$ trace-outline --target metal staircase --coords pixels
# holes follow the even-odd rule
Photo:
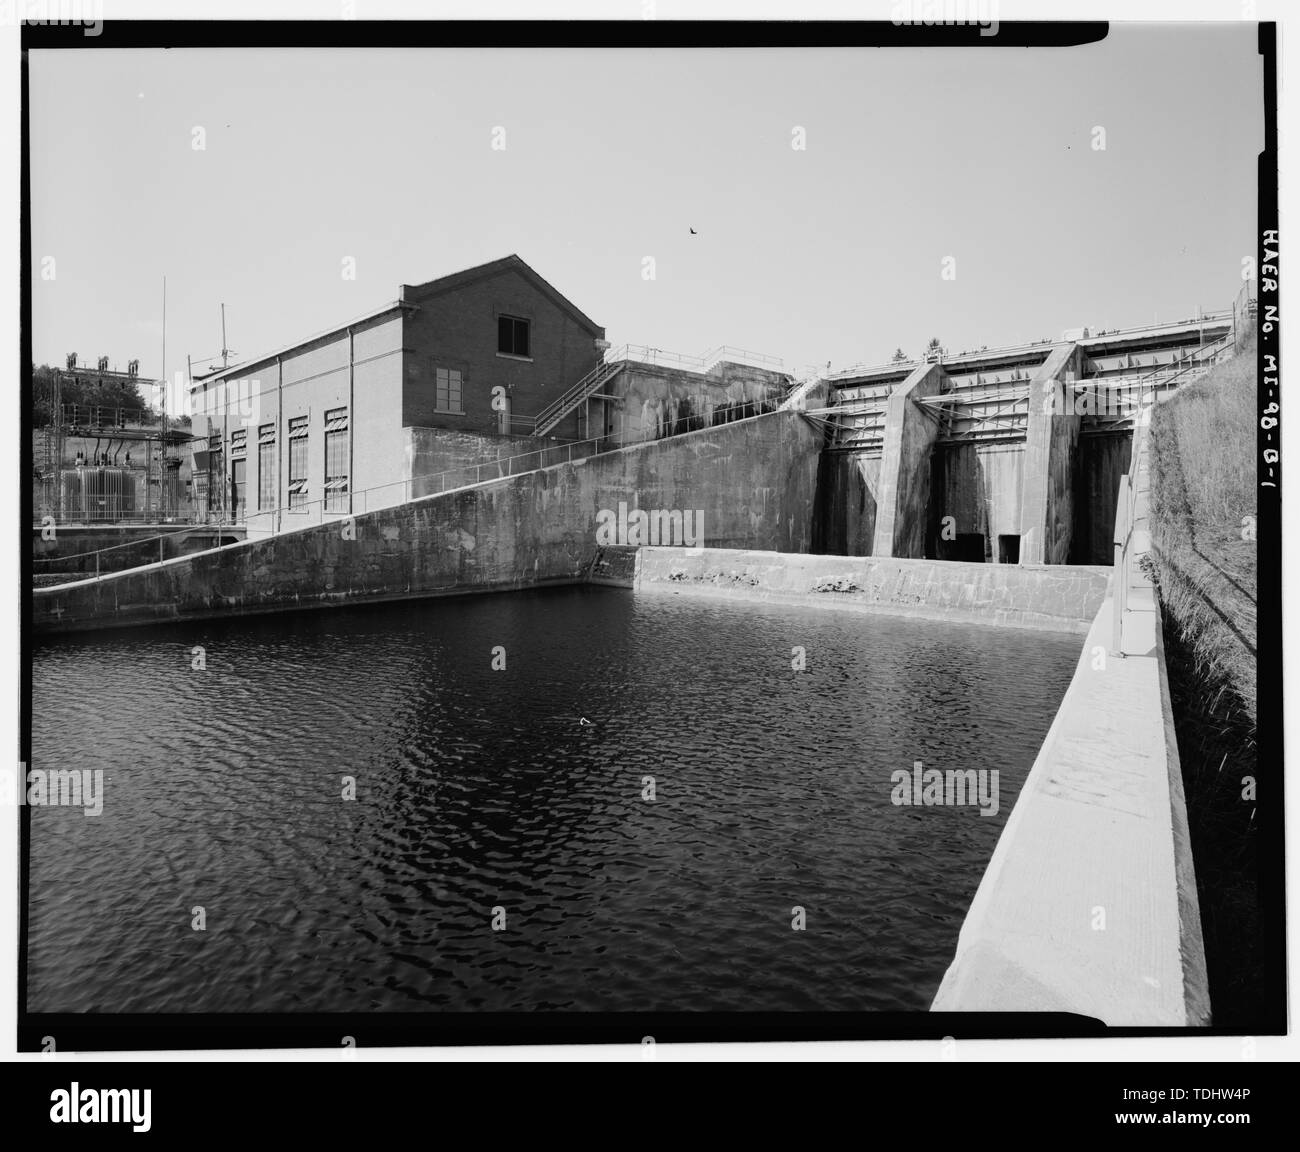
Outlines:
[[[546,435],[566,417],[624,368],[626,362],[606,360],[573,385],[557,400],[540,412],[536,419],[534,434],[538,436]]]

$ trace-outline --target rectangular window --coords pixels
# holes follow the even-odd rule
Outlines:
[[[231,509],[233,518],[238,522],[244,519],[246,508],[246,472],[247,460],[245,455],[232,459],[231,490]]]
[[[530,322],[525,319],[503,315],[498,317],[498,352],[502,354],[524,357],[530,356]]]
[[[245,480],[247,459],[247,429],[242,429],[231,430],[230,439],[231,471],[229,496],[231,513],[234,520],[238,521],[243,518],[246,506]]]
[[[219,514],[224,512],[226,488],[225,478],[224,453],[219,435],[209,438],[210,452],[209,511]]]
[[[349,417],[347,407],[325,411],[325,511],[330,512],[350,512],[348,455],[349,451]]]
[[[306,507],[307,499],[307,470],[309,417],[292,418],[289,422],[289,471],[288,502],[290,508]]]
[[[258,505],[260,511],[274,510],[276,501],[275,451],[276,437],[276,428],[273,423],[259,427],[258,446]]]
[[[435,371],[435,411],[463,414],[462,397],[462,373],[456,369],[437,367]]]

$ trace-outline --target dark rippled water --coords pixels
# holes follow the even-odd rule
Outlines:
[[[28,1008],[45,1012],[149,1012],[443,1010],[925,1010],[951,957],[966,908],[1074,667],[1079,638],[804,609],[568,588],[102,634],[44,644],[35,651],[32,768],[103,767],[106,797],[102,817],[66,808],[32,808]],[[927,766],[999,769],[1002,811],[892,806],[890,774],[920,759]],[[791,671],[792,646],[806,648],[808,671]],[[193,645],[206,648],[206,671],[190,670]],[[494,645],[506,648],[506,671],[491,669]],[[357,800],[342,800],[343,776],[355,777]],[[207,931],[191,930],[193,907],[204,907]],[[806,909],[806,931],[791,930],[793,907]],[[492,931],[493,908],[505,908],[506,931]],[[656,800],[642,800],[644,777],[654,777]]]

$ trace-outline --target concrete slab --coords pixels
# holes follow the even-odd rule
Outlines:
[[[779,601],[834,609],[1081,633],[1088,630],[1109,581],[1109,570],[1101,567],[993,565],[896,557],[854,557],[747,550],[656,547],[640,550],[635,587],[639,594],[693,595]]]

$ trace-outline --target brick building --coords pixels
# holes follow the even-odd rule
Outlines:
[[[411,497],[413,477],[530,451],[544,443],[582,439],[587,433],[583,406],[547,428],[544,442],[533,435],[536,418],[602,362],[604,331],[515,254],[499,260],[418,285],[402,285],[397,299],[364,317],[271,354],[192,381],[195,497],[212,518],[246,523],[251,534],[288,530],[396,504]]]

